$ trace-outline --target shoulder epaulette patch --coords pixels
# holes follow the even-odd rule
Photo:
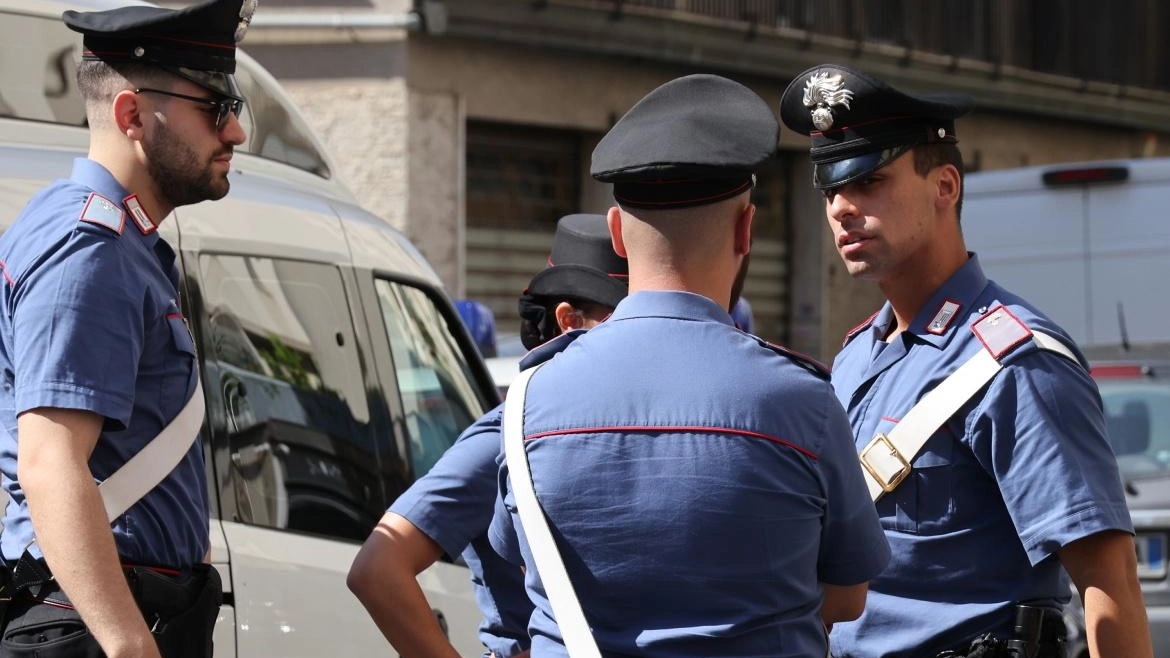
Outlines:
[[[803,354],[782,346],[766,341],[762,341],[767,347],[780,354],[789,358],[798,365],[827,381],[830,377],[830,368],[824,364],[808,355]]]
[[[981,318],[974,323],[971,328],[973,332],[990,354],[997,359],[1019,345],[1032,337],[1032,332],[1022,321],[1015,316],[1002,304],[991,309]]]
[[[871,324],[879,313],[881,309],[880,308],[854,328],[848,331],[845,335],[842,342],[842,346],[844,346],[861,331]]]
[[[99,225],[109,229],[119,235],[123,233],[125,222],[125,213],[117,204],[97,193],[91,193],[87,199],[79,219],[83,221]]]

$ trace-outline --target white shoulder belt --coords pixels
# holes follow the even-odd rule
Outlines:
[[[600,658],[600,653],[587,622],[552,535],[546,518],[537,499],[524,444],[523,431],[526,389],[531,377],[540,367],[536,366],[522,371],[509,387],[504,410],[504,446],[510,481],[518,510],[535,563],[568,652],[571,658]]]
[[[888,434],[879,434],[858,454],[871,498],[876,501],[884,494],[894,490],[912,471],[911,463],[931,436],[954,414],[998,373],[1003,366],[988,349],[980,349],[976,354],[922,398],[895,426]],[[1059,339],[1040,331],[1030,330],[1031,338],[1042,349],[1057,353],[1077,363],[1078,359]]]
[[[180,462],[198,436],[205,412],[204,396],[199,374],[196,367],[196,387],[191,397],[180,412],[161,432],[115,472],[98,486],[110,524],[158,485]]]

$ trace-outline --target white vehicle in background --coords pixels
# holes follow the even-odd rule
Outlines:
[[[232,157],[231,192],[224,200],[179,208],[159,229],[181,257],[184,310],[196,340],[207,403],[204,432],[211,503],[212,560],[223,576],[226,597],[215,632],[217,658],[303,657],[387,655],[390,648],[344,581],[359,546],[393,499],[431,466],[465,426],[499,402],[490,377],[431,267],[399,232],[356,205],[351,194],[333,177],[330,159],[278,83],[253,60],[241,52],[236,76],[248,101],[240,119],[250,138]],[[73,159],[85,156],[88,141],[83,106],[74,80],[81,38],[59,20],[65,9],[102,10],[129,3],[112,0],[0,0],[0,231],[7,227],[37,190],[70,173]],[[480,620],[466,566],[443,561],[419,576],[425,592],[462,656],[483,653],[476,631]]]
[[[1170,221],[1166,220],[1170,191],[1170,158],[1080,163],[976,173],[967,176],[961,222],[968,247],[979,253],[981,263],[990,278],[1035,304],[1070,333],[1082,347],[1170,343]]]
[[[1138,571],[1157,658],[1170,658],[1170,583],[1167,566],[1170,532],[1170,223],[1170,158],[1080,163],[978,173],[967,176],[962,224],[968,247],[977,252],[988,277],[1030,301],[1066,329],[1085,350],[1102,395],[1107,429],[1126,488],[1127,501],[1137,534]],[[1083,631],[1075,639],[1083,648]]]

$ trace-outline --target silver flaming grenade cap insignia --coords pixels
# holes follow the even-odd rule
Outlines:
[[[844,88],[842,75],[821,71],[810,77],[806,84],[803,97],[803,104],[812,110],[811,115],[814,126],[822,132],[832,127],[834,120],[832,110],[833,106],[842,106],[846,109],[850,109],[850,102],[853,96],[853,92]]]
[[[244,0],[241,7],[239,15],[240,20],[237,26],[234,36],[235,42],[240,43],[245,36],[258,4],[258,0]]]

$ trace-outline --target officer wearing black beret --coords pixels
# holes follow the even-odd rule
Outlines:
[[[857,617],[865,598],[865,582],[885,565],[889,552],[864,488],[843,411],[831,393],[824,370],[813,363],[737,329],[727,311],[750,248],[755,207],[750,200],[755,171],[777,148],[778,123],[767,103],[743,85],[716,75],[691,75],[668,82],[643,97],[602,139],[593,153],[592,174],[612,184],[616,205],[606,214],[613,250],[629,259],[629,294],[606,321],[579,337],[531,376],[523,405],[523,442],[539,504],[556,534],[553,555],[560,555],[585,618],[576,624],[560,605],[565,596],[532,533],[517,507],[515,452],[508,451],[500,470],[500,498],[488,537],[501,556],[526,568],[527,588],[536,607],[529,624],[533,655],[578,655],[583,643],[596,644],[602,656],[823,656],[827,652],[824,623]]]
[[[875,281],[888,301],[849,335],[832,368],[832,385],[849,415],[863,472],[894,556],[886,570],[870,584],[870,602],[860,620],[833,626],[832,649],[837,658],[1003,656],[1062,658],[1065,632],[1061,609],[1069,597],[1066,570],[1084,598],[1089,645],[1094,656],[1151,656],[1150,639],[1135,568],[1132,529],[1117,469],[1106,437],[1098,393],[1081,354],[1066,333],[1029,303],[987,279],[976,255],[966,250],[959,224],[963,177],[955,120],[971,109],[971,98],[954,94],[911,95],[898,90],[869,74],[827,63],[798,74],[782,95],[781,116],[788,128],[810,137],[814,187],[823,192],[829,228],[846,269],[855,277]]]
[[[71,174],[38,193],[0,239],[5,284],[0,291],[0,370],[7,378],[0,390],[0,466],[11,501],[0,542],[5,560],[12,568],[0,655],[65,656],[208,657],[221,597],[221,578],[208,564],[208,495],[200,432],[204,407],[194,348],[181,308],[176,254],[156,230],[175,207],[223,197],[228,191],[232,151],[247,138],[237,117],[245,101],[234,79],[236,47],[251,20],[255,0],[211,0],[181,10],[133,6],[97,12],[64,12],[64,23],[82,35],[83,52],[77,75],[90,132],[89,157],[76,159]],[[169,453],[171,458],[136,456]]]

